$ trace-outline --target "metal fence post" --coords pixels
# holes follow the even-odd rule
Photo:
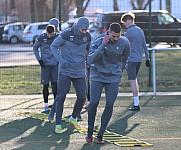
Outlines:
[[[151,2],[152,0],[149,0],[149,48],[151,48],[152,47],[151,40],[152,39],[152,25],[151,22],[152,22],[152,16],[151,16],[151,12],[152,12],[152,6],[151,6]],[[149,88],[151,85],[152,82],[151,82],[151,74],[153,73],[151,72],[152,70],[151,70],[151,67],[149,67]],[[149,53],[149,57],[150,57],[150,59],[151,59],[151,53]],[[151,60],[150,60],[151,61]]]
[[[155,97],[156,95],[156,63],[155,56],[156,58],[155,53],[155,49],[153,49],[152,53],[152,57],[153,71],[153,93]]]
[[[61,0],[59,0],[59,19],[60,25],[59,26],[61,32]]]

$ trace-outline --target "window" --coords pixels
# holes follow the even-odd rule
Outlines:
[[[46,28],[48,24],[43,24],[45,25],[40,25],[39,24],[38,29],[41,30],[44,29],[42,30],[46,29]]]
[[[165,24],[166,25],[174,22],[174,21],[173,17],[168,14],[159,14],[158,17],[158,22],[161,26],[161,24]]]
[[[13,25],[13,30],[16,31],[22,30],[22,26],[20,25],[15,25],[14,27]]]

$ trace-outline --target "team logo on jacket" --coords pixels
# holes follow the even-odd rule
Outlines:
[[[86,36],[84,38],[83,36],[83,41],[86,42],[88,41],[86,40],[88,40]]]
[[[70,36],[70,41],[73,41],[74,36]]]

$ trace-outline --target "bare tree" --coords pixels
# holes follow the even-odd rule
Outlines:
[[[35,15],[36,13],[35,18],[36,16],[35,21],[47,21],[52,17],[52,13],[53,1],[51,0],[36,0],[34,1],[35,7]]]
[[[86,9],[90,1],[91,0],[61,0],[61,10],[59,15],[61,15],[61,21],[65,22],[66,21],[70,18],[69,17],[70,12],[76,8],[77,8],[77,13],[76,17],[80,17],[83,16]],[[53,0],[53,13],[52,15],[56,16],[56,12],[57,13],[59,8],[56,7],[57,4],[58,6],[58,0]]]
[[[133,10],[145,10],[146,8],[149,4],[149,2],[150,0],[130,0]],[[152,1],[154,0],[151,0]]]
[[[118,4],[117,0],[113,0],[113,9],[114,11],[118,11],[119,10],[118,5]]]
[[[31,20],[32,22],[43,21],[47,21],[51,18],[53,17],[57,17],[57,15],[59,8],[58,6],[59,2],[58,0],[32,0],[30,1],[31,7]],[[72,4],[74,4],[74,0],[62,0],[61,3],[61,13],[62,21],[64,21],[68,20],[70,11],[74,9],[75,8],[75,4],[74,7],[71,7]]]
[[[36,0],[34,1],[35,9],[35,22],[40,21],[44,21],[45,7],[45,0]]]
[[[69,18],[69,13],[75,8],[74,1],[72,0],[62,0],[62,5],[61,12],[62,16],[61,17],[63,22],[67,21]]]
[[[166,10],[169,12],[171,12],[171,0],[166,0]]]
[[[79,17],[84,16],[84,12],[86,9],[90,1],[91,0],[75,0],[75,2],[77,9],[77,16],[75,17]],[[84,7],[84,1],[86,3]]]
[[[31,22],[35,22],[35,4],[34,0],[31,0],[30,3],[31,10],[30,8],[31,12]]]
[[[58,4],[58,0],[53,0],[52,13],[52,18],[55,17],[56,17],[56,15],[58,7],[57,8]]]
[[[10,10],[15,9],[15,0],[11,0],[10,3]]]

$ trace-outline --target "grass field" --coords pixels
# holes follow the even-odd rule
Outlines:
[[[38,94],[42,93],[42,86],[40,83],[40,67],[38,66],[21,66],[17,67],[0,68],[0,95],[24,94]],[[181,83],[181,77],[180,79],[181,71],[181,52],[179,51],[162,51],[156,53],[156,73],[157,91],[161,92],[164,91],[180,91]],[[138,79],[140,87],[140,91],[153,91],[152,88],[152,72],[150,78],[149,75],[149,70],[145,65],[145,61],[143,61],[138,77]],[[123,76],[119,91],[122,92],[130,92],[130,88],[129,83],[127,79],[127,74],[125,70]],[[72,87],[70,93],[71,93],[75,92],[73,88]],[[151,81],[148,80],[151,79]],[[151,83],[150,85],[148,84]]]

